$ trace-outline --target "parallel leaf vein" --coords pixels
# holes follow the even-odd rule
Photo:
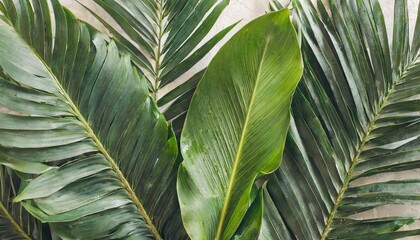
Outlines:
[[[222,231],[227,212],[231,199],[231,197],[235,180],[238,171],[239,165],[239,161],[242,156],[244,142],[248,127],[250,117],[254,103],[256,92],[258,88],[261,76],[261,69],[263,65],[264,59],[266,54],[269,41],[266,41],[258,70],[256,82],[251,97],[247,114],[245,118],[244,125],[242,132],[235,159],[231,177],[230,178],[226,196],[221,213],[218,225],[217,234],[215,239],[222,239]]]

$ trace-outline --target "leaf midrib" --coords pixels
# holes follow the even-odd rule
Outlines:
[[[23,237],[28,240],[31,240],[31,238],[23,229],[15,220],[8,211],[5,207],[1,201],[0,202],[0,211],[3,212],[6,217],[16,229],[22,236]]]
[[[247,132],[249,120],[252,110],[254,103],[256,92],[258,88],[261,77],[261,71],[269,43],[268,39],[265,44],[263,53],[261,57],[261,61],[259,66],[255,85],[251,97],[247,114],[245,118],[244,125],[236,154],[234,165],[232,170],[232,174],[230,178],[225,200],[222,209],[218,225],[217,233],[215,239],[222,239],[222,235],[223,235],[222,231],[224,223],[226,217],[227,209],[230,203],[232,194],[230,193],[233,191],[233,187],[238,170],[239,165],[239,161],[242,155],[244,142],[245,137]]]
[[[129,193],[131,199],[151,231],[154,236],[157,240],[161,240],[162,238],[159,233],[144,207],[131,186],[123,174],[116,162],[110,155],[94,132],[87,120],[86,120],[65,90],[51,69],[41,56],[35,51],[31,45],[27,43],[25,39],[16,31],[18,37],[30,48],[32,52],[41,62],[47,70],[54,81],[67,102],[70,106],[76,118],[81,122],[83,127],[98,147],[98,151],[103,154],[106,160],[110,163],[111,167],[116,174],[118,178],[123,185],[124,189]],[[13,29],[15,27],[12,25]]]
[[[392,85],[385,96],[382,100],[378,108],[375,113],[374,118],[370,122],[360,144],[358,148],[355,156],[352,161],[352,163],[347,173],[342,186],[339,192],[331,212],[327,220],[327,222],[321,236],[321,240],[325,240],[328,236],[333,222],[339,206],[344,197],[344,194],[347,189],[349,184],[352,177],[353,172],[355,168],[358,163],[359,159],[365,145],[369,140],[369,135],[381,114],[381,112],[386,105],[390,96],[395,92],[395,87],[399,84],[402,77],[404,77],[408,69],[417,62],[418,57],[416,57],[407,65],[402,73]]]
[[[162,53],[162,47],[163,25],[164,16],[163,9],[163,4],[162,0],[160,0],[158,4],[159,5],[158,14],[159,19],[158,20],[157,28],[155,33],[157,38],[157,45],[155,48],[156,59],[155,60],[155,67],[153,91],[152,95],[154,100],[157,101],[159,96],[158,96],[160,80],[161,76],[160,77],[161,67],[161,62],[160,64]]]

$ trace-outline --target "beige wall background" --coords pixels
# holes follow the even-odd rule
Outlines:
[[[222,45],[231,36],[243,26],[250,21],[255,18],[262,15],[268,11],[268,6],[269,0],[231,0],[231,2],[219,19],[209,35],[213,35],[222,29],[240,20],[241,21],[231,34],[223,41],[204,59],[196,66],[179,80],[182,81],[205,67]],[[352,216],[357,219],[367,219],[375,217],[385,217],[402,215],[401,213],[414,216],[420,216],[420,206],[399,206],[387,205],[359,214]],[[382,174],[374,177],[361,179],[354,184],[365,184],[380,181],[395,180],[407,178],[419,178],[420,174],[420,169],[410,171],[400,172],[396,174]],[[102,25],[90,14],[74,0],[60,0],[60,2],[69,8],[80,18],[90,23],[103,30]],[[393,23],[394,0],[378,0],[382,5],[383,10],[386,17],[386,23],[389,29]],[[417,14],[417,7],[420,0],[408,0],[409,8],[409,15],[411,23],[410,27],[411,37],[414,29],[414,25]],[[412,225],[404,227],[401,230],[420,228],[420,220]],[[92,0],[78,0],[94,8],[96,7]],[[169,90],[179,83],[179,82],[169,86],[162,91],[165,92]],[[403,238],[406,240],[420,240],[420,237]],[[289,0],[282,0],[283,3],[287,3]],[[104,17],[107,13],[102,13]],[[392,32],[387,33],[391,36]],[[420,196],[420,188],[418,193]]]

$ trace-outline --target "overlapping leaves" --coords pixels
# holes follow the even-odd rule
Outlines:
[[[51,234],[47,227],[44,229],[41,223],[32,216],[18,203],[13,203],[13,198],[17,195],[21,181],[13,172],[11,169],[0,165],[0,235],[3,240],[24,239],[51,239]],[[0,161],[6,162],[4,158],[0,158]]]
[[[57,1],[29,0],[17,1],[3,0],[0,7],[4,15],[0,21],[0,104],[11,111],[0,113],[0,150],[2,162],[7,161],[9,167],[28,175],[22,175],[30,181],[28,185],[24,186],[15,200],[22,202],[27,210],[44,222],[48,222],[61,237],[86,239],[107,238],[154,238],[169,237],[176,239],[185,237],[177,206],[175,187],[177,147],[176,140],[167,123],[149,96],[147,81],[131,66],[130,57],[119,49],[114,42],[87,25],[76,20],[68,10],[61,7]]]
[[[160,90],[180,78],[209,53],[212,48],[231,30],[234,25],[230,26],[213,36],[208,40],[204,40],[222,12],[229,3],[229,0],[218,1],[214,0],[153,0],[149,1],[133,0],[126,1],[102,0],[94,1],[103,8],[118,24],[124,34],[119,31],[104,18],[92,12],[107,27],[120,43],[126,47],[136,62],[146,74],[151,82],[151,94],[158,103],[159,107],[164,108],[164,113],[168,120],[174,121],[174,129],[178,136],[181,131],[187,110],[199,79],[203,76],[203,72],[199,72],[182,83],[176,82],[177,87],[169,92]]]
[[[302,48],[305,64],[305,71],[292,106],[293,119],[286,146],[283,166],[269,179],[268,188],[271,196],[270,209],[277,209],[279,214],[266,214],[264,235],[276,239],[395,239],[409,236],[420,235],[419,229],[394,232],[406,224],[413,223],[419,217],[407,215],[384,217],[373,217],[361,220],[357,215],[373,208],[386,205],[418,205],[420,188],[418,184],[419,178],[405,178],[398,180],[370,180],[366,177],[415,169],[420,166],[419,144],[420,129],[419,124],[420,63],[419,52],[420,16],[417,17],[413,41],[409,43],[407,0],[395,0],[393,39],[389,41],[381,7],[377,0],[336,0],[325,6],[319,0],[316,9],[310,1],[294,1],[295,17],[304,37]]]
[[[181,148],[184,159],[178,174],[178,192],[184,224],[190,236],[194,239],[230,239],[234,235],[243,239],[254,239],[258,237],[262,206],[261,202],[253,203],[250,210],[251,194],[256,178],[276,170],[280,164],[287,130],[289,125],[291,99],[302,72],[302,61],[296,34],[290,20],[290,10],[285,10],[265,15],[251,22],[242,29],[222,48],[211,62],[194,95],[187,117],[186,123],[181,136]],[[261,196],[257,200],[262,201]]]

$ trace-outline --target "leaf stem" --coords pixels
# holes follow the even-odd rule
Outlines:
[[[88,132],[89,136],[91,137],[98,147],[99,151],[103,154],[110,164],[112,168],[117,175],[118,178],[122,183],[124,187],[129,194],[135,205],[138,209],[140,214],[143,216],[144,220],[147,224],[157,240],[161,240],[162,239],[158,231],[154,225],[147,212],[138,198],[136,194],[127,180],[119,168],[119,167],[107,151],[93,131],[88,123],[79,112],[81,118],[78,117]]]
[[[30,240],[32,239],[30,237],[22,228],[14,219],[10,214],[3,204],[4,203],[0,202],[0,211],[2,211],[6,217],[12,224],[16,229],[25,239]]]
[[[217,230],[216,236],[215,240],[224,239],[223,232],[224,223],[226,219],[227,212],[231,201],[232,193],[234,186],[239,166],[240,160],[242,156],[243,149],[245,140],[245,135],[247,134],[249,122],[249,118],[253,109],[254,101],[257,90],[258,89],[261,75],[261,69],[263,65],[264,59],[267,52],[268,40],[265,45],[261,60],[255,85],[251,97],[247,114],[245,118],[244,125],[241,135],[240,141],[238,147],[234,164],[232,171],[232,175],[230,176],[229,183],[226,195],[221,212]]]
[[[76,118],[80,121],[87,132],[89,136],[95,143],[99,151],[111,165],[111,167],[116,174],[119,179],[130,196],[131,199],[146,223],[157,240],[161,240],[162,239],[159,233],[153,223],[146,210],[129,183],[119,168],[119,167],[115,160],[110,156],[108,152],[102,144],[100,140],[96,135],[88,122],[80,112],[72,100],[56,77],[52,71],[49,67],[32,47],[29,44],[29,46],[44,65],[50,74],[51,78],[54,80],[60,91],[73,111]]]
[[[158,94],[160,79],[160,63],[162,52],[162,44],[163,26],[162,28],[164,15],[163,12],[163,5],[162,0],[160,0],[159,4],[158,15],[158,23],[156,35],[157,37],[157,45],[155,49],[155,55],[156,57],[154,73],[155,77],[154,82],[153,93],[152,95],[154,100],[157,101],[158,99]]]
[[[382,100],[379,107],[376,111],[373,119],[371,120],[363,137],[359,147],[344,180],[343,184],[339,192],[326,224],[321,236],[321,240],[325,240],[328,236],[328,235],[331,230],[332,224],[339,207],[344,197],[345,192],[348,188],[353,172],[355,168],[358,163],[359,159],[365,145],[368,141],[370,132],[373,130],[374,126],[380,115],[384,107],[385,107],[390,96],[395,90],[395,86],[397,86],[402,78],[406,73],[409,66],[417,61],[415,58],[412,63],[408,64],[406,68],[398,78],[392,85],[385,96]]]
[[[115,160],[110,156],[108,152],[102,144],[100,140],[96,135],[88,122],[80,112],[77,107],[73,101],[67,93],[56,76],[48,65],[44,60],[25,39],[23,39],[21,35],[17,34],[21,39],[22,41],[27,43],[27,45],[42,63],[45,67],[54,81],[68,104],[73,111],[74,116],[80,121],[87,132],[90,138],[94,141],[98,148],[98,151],[103,154],[105,158],[109,163],[119,179],[128,193],[133,203],[137,208],[139,213],[144,219],[149,228],[154,236],[156,240],[163,240],[153,222],[149,216],[142,203],[138,198],[136,194],[131,186],[119,168],[119,167]],[[31,238],[25,233],[25,238],[30,240]],[[4,210],[4,206],[0,204],[0,210]],[[7,214],[6,210],[6,215],[12,220],[11,216]],[[18,227],[17,223],[13,221],[14,225]],[[23,229],[20,233],[24,234]]]

